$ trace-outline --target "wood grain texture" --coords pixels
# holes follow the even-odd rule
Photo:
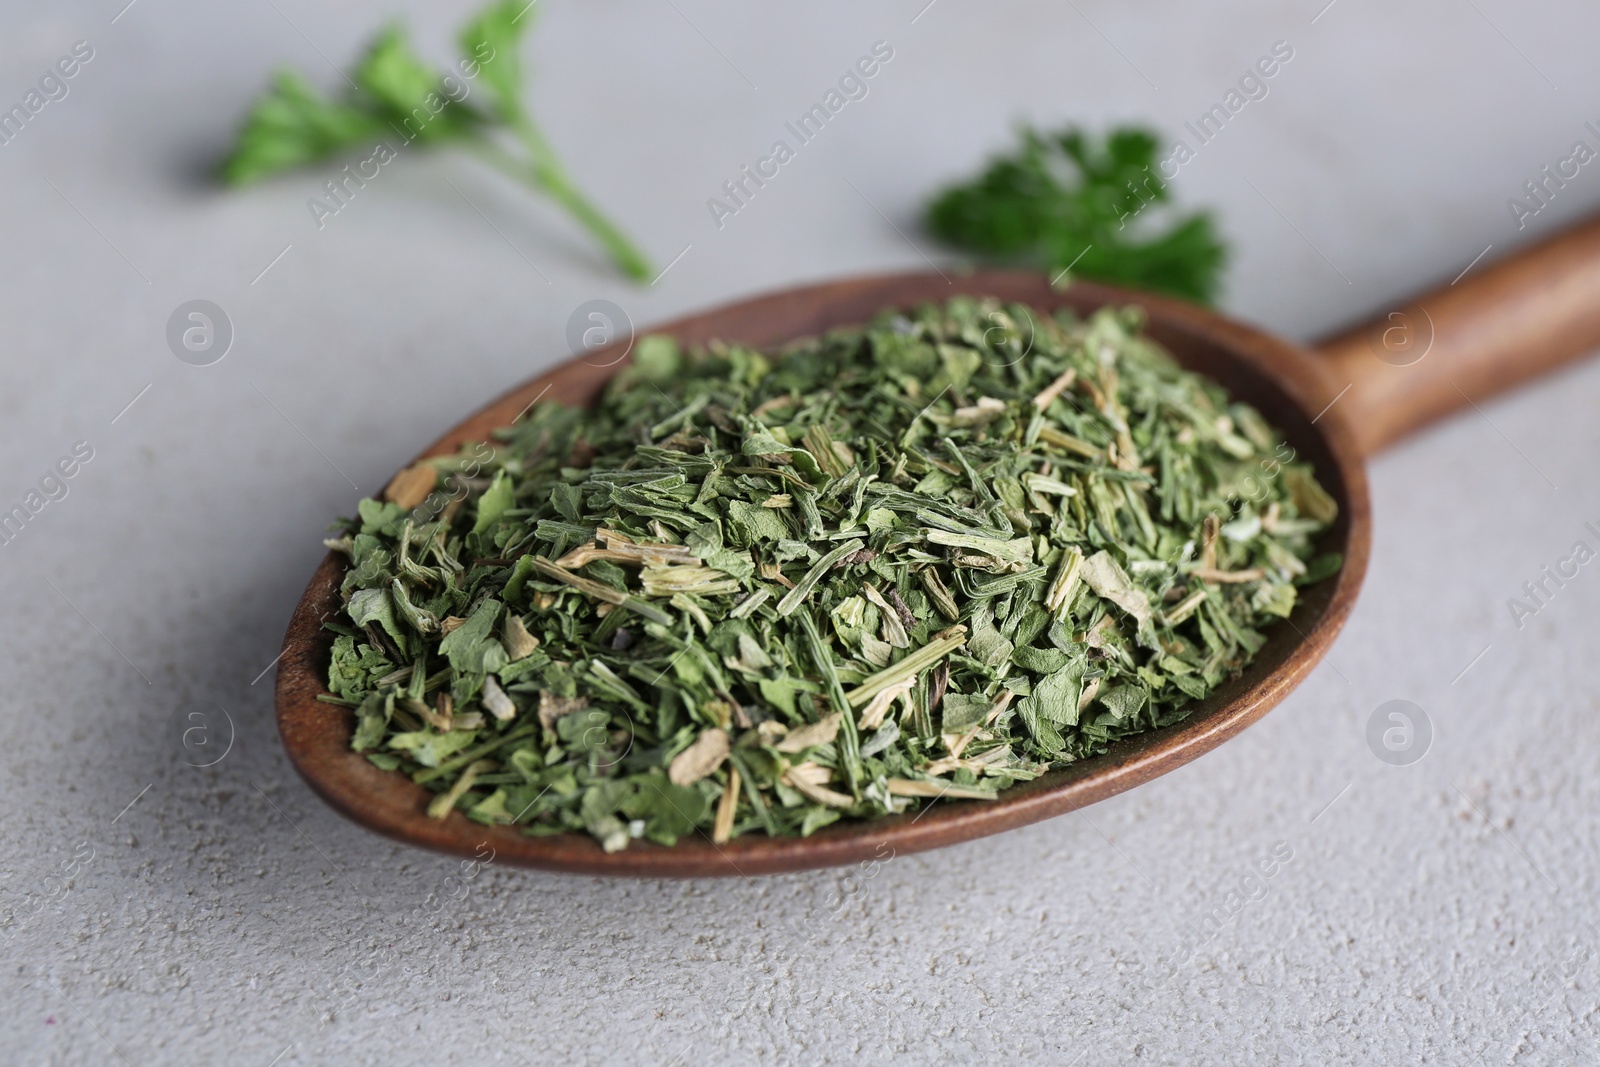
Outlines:
[[[1454,411],[1600,349],[1600,220],[1600,216],[1504,260],[1475,266],[1452,284],[1406,302],[1317,346],[1329,363],[1331,400],[1348,385],[1348,392],[1338,400],[1364,454],[1372,454],[1401,437]]]
[[[586,834],[527,837],[514,827],[484,827],[457,813],[436,821],[423,812],[432,794],[398,773],[381,771],[349,748],[354,716],[345,709],[320,702],[332,642],[320,622],[337,610],[343,558],[331,553],[318,568],[291,620],[276,682],[280,733],[293,764],[314,790],[339,811],[375,832],[443,852],[472,858],[485,842],[496,851],[496,862],[578,873],[655,877],[751,875],[868,861],[948,845],[1029,824],[1104,799],[1183,765],[1238,733],[1282,700],[1318,662],[1350,613],[1365,571],[1371,534],[1367,486],[1355,438],[1337,413],[1312,422],[1330,394],[1324,371],[1303,349],[1190,304],[1088,284],[1057,292],[1035,273],[982,272],[949,280],[938,274],[889,275],[820,284],[758,297],[658,327],[690,344],[718,338],[765,346],[864,321],[886,306],[908,307],[960,294],[991,295],[1048,310],[1068,306],[1081,313],[1109,304],[1143,306],[1149,317],[1148,332],[1185,365],[1214,378],[1277,425],[1300,458],[1310,462],[1341,508],[1338,522],[1319,540],[1318,551],[1341,551],[1347,561],[1340,574],[1304,592],[1288,624],[1277,626],[1252,666],[1204,701],[1181,723],[1115,744],[1108,753],[1006,790],[996,801],[940,802],[917,814],[834,824],[805,839],[745,835],[720,846],[700,836],[667,848],[640,841],[609,856]],[[444,434],[423,456],[452,452],[507,424],[540,394],[569,403],[588,404],[621,364],[619,350],[602,350],[562,365],[501,397]]]

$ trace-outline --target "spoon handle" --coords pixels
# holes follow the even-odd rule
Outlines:
[[[1365,454],[1372,454],[1428,423],[1600,348],[1600,216],[1595,216],[1556,236],[1506,258],[1470,269],[1449,285],[1410,300],[1360,326],[1341,333],[1315,346],[1329,368],[1332,390],[1345,390],[1337,402]]]

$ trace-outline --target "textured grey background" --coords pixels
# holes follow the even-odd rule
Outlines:
[[[205,176],[273,64],[291,61],[328,87],[390,4],[296,0],[103,0],[37,5],[0,4],[0,101],[8,105],[80,38],[97,55],[0,158],[0,504],[9,507],[80,438],[96,457],[0,556],[0,752],[6,812],[0,871],[0,1061],[10,1064],[615,1063],[1055,1062],[1568,1063],[1596,1060],[1600,933],[1590,920],[1600,862],[1600,659],[1592,651],[1600,576],[1588,566],[1519,632],[1505,603],[1600,519],[1600,366],[1588,365],[1429,431],[1373,465],[1377,535],[1368,588],[1326,667],[1261,724],[1199,763],[1091,810],[990,840],[855,871],[712,883],[610,883],[456,864],[371,837],[324,808],[287,767],[270,720],[270,664],[327,522],[465,411],[564,355],[567,315],[596,296],[620,302],[640,324],[794,281],[923,264],[915,212],[928,191],[1008,141],[1014,119],[1179,123],[1197,116],[1280,38],[1296,57],[1176,182],[1182,200],[1215,206],[1238,249],[1225,305],[1263,325],[1306,339],[1542,235],[1600,203],[1600,177],[1587,169],[1520,233],[1505,201],[1600,118],[1592,5],[1501,0],[1047,3],[909,0],[746,5],[695,0],[541,0],[532,103],[583,184],[664,264],[689,249],[653,288],[622,283],[563,218],[467,160],[404,155],[319,233],[304,206],[324,176],[305,172],[242,194],[220,193]],[[828,129],[719,232],[704,203],[879,38],[896,57]],[[222,304],[239,332],[228,358],[202,369],[174,360],[162,338],[169,313],[197,296]],[[1380,763],[1364,740],[1369,715],[1388,699],[1415,700],[1434,724],[1432,751],[1405,768]],[[469,5],[451,0],[406,13],[439,61]],[[190,768],[178,737],[189,714],[207,715],[221,762]],[[1229,894],[1275,846],[1293,854],[1247,903]]]

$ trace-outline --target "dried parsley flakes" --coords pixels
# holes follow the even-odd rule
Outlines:
[[[1293,610],[1297,588],[1336,572],[1338,557],[1313,557],[1312,540],[1337,514],[1333,500],[1258,413],[1178,365],[1140,333],[1140,311],[1105,309],[1084,320],[964,297],[767,353],[721,343],[687,353],[668,337],[648,337],[593,410],[539,403],[492,442],[407,469],[329,544],[349,556],[325,700],[355,709],[354,749],[438,792],[429,813],[520,825],[531,835],[585,830],[611,851],[641,837],[667,845],[698,831],[720,842],[745,833],[808,834],[839,819],[908,811],[940,798],[981,798],[1179,718],[1261,648],[1264,627]]]

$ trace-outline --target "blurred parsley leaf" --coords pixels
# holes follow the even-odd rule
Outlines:
[[[402,27],[390,25],[378,33],[355,71],[352,85],[340,100],[325,97],[297,72],[284,69],[252,108],[220,173],[227,184],[244,185],[341,155],[373,151],[378,142],[427,145],[455,143],[520,182],[555,199],[604,246],[620,269],[636,280],[649,280],[655,271],[643,254],[575,187],[544,136],[522,104],[523,70],[516,52],[534,7],[523,0],[498,0],[482,10],[463,29],[459,39],[465,56],[449,74],[438,75],[416,55]],[[475,88],[486,98],[482,103],[471,100]]]
[[[380,33],[355,72],[355,83],[369,99],[368,107],[395,126],[401,126],[419,112],[429,119],[406,128],[407,136],[414,134],[424,140],[437,140],[444,136],[460,133],[465,123],[458,117],[468,110],[458,106],[448,106],[430,116],[429,97],[441,98],[441,80],[415,54],[403,30],[392,25]]]
[[[459,42],[469,61],[477,64],[484,84],[495,95],[497,111],[501,117],[509,120],[521,114],[519,94],[524,77],[517,51],[523,28],[533,20],[525,13],[531,5],[523,6],[513,2],[490,5],[462,29]]]
[[[279,171],[303,166],[367,143],[385,131],[380,119],[367,110],[326,99],[297,72],[286,70],[277,73],[271,90],[257,101],[249,116],[233,152],[223,165],[222,176],[227,183],[239,185],[251,183]]]
[[[927,208],[927,226],[939,239],[989,258],[1034,263],[1054,273],[1068,269],[1083,277],[1208,303],[1215,299],[1227,253],[1207,212],[1182,216],[1157,233],[1142,214],[1170,203],[1170,192],[1154,167],[1158,142],[1154,134],[1141,128],[1118,128],[1097,145],[1075,126],[1050,135],[1025,126],[1016,152],[992,158],[980,176],[941,191]]]

